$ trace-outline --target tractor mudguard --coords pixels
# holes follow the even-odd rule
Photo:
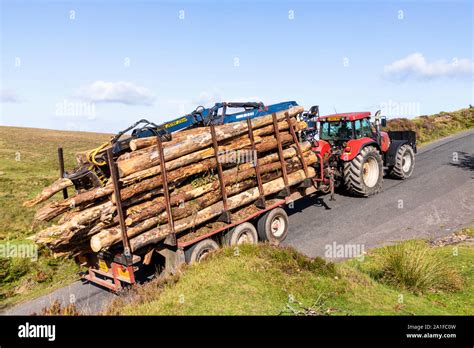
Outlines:
[[[347,143],[340,156],[341,161],[350,161],[356,157],[365,146],[371,145],[375,147],[380,151],[380,148],[376,141],[373,139],[366,137],[363,138],[350,140]]]
[[[409,144],[413,149],[415,153],[417,153],[416,138],[416,132],[414,131],[409,130],[406,130],[402,131],[389,131],[387,132],[389,137],[390,137],[391,141],[400,140],[402,140]]]
[[[321,155],[321,158],[325,159],[324,158],[326,154],[330,154],[331,147],[329,143],[327,141],[323,140],[319,140],[315,141],[312,151],[316,153],[317,154]]]

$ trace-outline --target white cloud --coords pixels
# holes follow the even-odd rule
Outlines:
[[[460,59],[454,58],[450,63],[444,59],[428,63],[425,58],[421,53],[414,53],[402,59],[396,61],[384,67],[384,71],[387,77],[388,76],[401,79],[408,78],[422,78],[451,77],[468,76],[474,74],[474,62],[468,59]]]
[[[20,103],[22,100],[14,90],[8,89],[2,89],[1,91],[0,98],[1,102],[6,103]]]
[[[89,85],[81,87],[78,91],[77,96],[88,101],[100,103],[120,103],[130,105],[151,105],[155,99],[155,98],[151,91],[143,87],[134,85],[133,83],[121,81],[117,82],[96,81]]]
[[[210,107],[214,105],[215,103],[223,101],[222,100],[221,93],[216,89],[215,89],[211,91],[205,91],[201,92],[197,98],[193,98],[192,103],[196,105],[196,107],[200,105],[204,106],[205,107]]]
[[[247,97],[230,97],[229,99],[227,95],[223,95],[219,90],[215,89],[211,91],[204,91],[200,93],[200,95],[192,100],[192,104],[198,105],[202,105],[206,107],[212,107],[215,103],[220,102],[259,102],[262,100],[255,96]]]

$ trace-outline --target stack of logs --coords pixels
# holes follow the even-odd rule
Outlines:
[[[297,141],[296,133],[307,125],[295,117],[303,111],[301,107],[293,107],[287,110],[249,120],[212,127],[202,127],[175,133],[170,141],[161,143],[156,137],[134,139],[130,143],[131,150],[115,159],[120,197],[115,194],[113,180],[109,179],[104,186],[78,192],[72,197],[47,203],[37,210],[34,222],[54,220],[55,224],[33,235],[34,240],[60,254],[83,254],[91,251],[98,252],[122,244],[122,229],[124,225],[132,253],[145,246],[159,242],[172,233],[181,234],[218,217],[225,211],[233,212],[266,196],[276,194],[288,187],[294,186],[315,175],[314,169],[310,166],[318,160],[312,151],[310,143]],[[24,205],[29,207],[45,201],[73,184],[68,178],[60,178]],[[116,203],[122,206],[122,226]],[[169,223],[169,213],[172,217],[173,227]],[[162,185],[165,176],[167,185]],[[258,169],[254,166],[258,159]],[[171,208],[168,212],[168,201]],[[301,154],[305,164],[300,159]]]

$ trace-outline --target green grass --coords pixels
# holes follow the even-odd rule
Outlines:
[[[431,260],[442,261],[450,272],[456,272],[462,281],[462,286],[446,291],[433,287],[421,293],[374,276],[374,271],[380,264],[380,258],[386,258],[387,248],[375,249],[361,261],[355,259],[336,264],[327,264],[321,259],[310,260],[292,249],[259,244],[241,246],[238,253],[230,248],[220,250],[201,263],[185,267],[180,275],[138,286],[128,294],[116,300],[108,310],[106,314],[123,315],[298,315],[302,314],[329,315],[405,315],[410,314],[423,315],[462,315],[474,313],[474,248],[470,246],[458,246],[454,255],[452,246],[431,249]]]
[[[451,112],[440,112],[440,113],[428,116],[422,116],[412,119],[400,118],[388,120],[387,130],[415,130],[417,134],[417,142],[420,144],[425,144],[446,136],[452,135],[465,130],[474,129],[474,108],[467,108]]]
[[[456,291],[462,289],[463,285],[463,280],[458,271],[449,264],[446,263],[444,257],[440,257],[437,250],[429,247],[425,241],[414,240],[379,249],[375,255],[372,267],[368,272],[375,279],[398,288],[409,290],[413,292],[444,291]]]
[[[21,206],[24,201],[33,197],[58,177],[57,146],[63,146],[66,163],[66,168],[73,168],[75,152],[92,148],[109,139],[109,135],[92,133],[59,131],[28,128],[6,127],[0,127],[0,222],[0,244],[25,245],[31,243],[25,238],[34,233],[31,224],[36,208],[25,208]],[[28,259],[0,257],[0,308],[49,292],[55,288],[63,286],[77,278],[78,268],[72,260],[66,259],[54,259],[48,250],[41,249],[37,261]]]

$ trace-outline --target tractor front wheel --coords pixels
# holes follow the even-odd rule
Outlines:
[[[395,164],[390,170],[389,174],[393,177],[399,179],[404,180],[410,177],[413,171],[415,162],[415,155],[413,149],[410,145],[405,144],[401,146],[396,153]]]
[[[373,146],[365,146],[355,158],[348,162],[345,162],[343,167],[345,185],[349,192],[354,195],[366,197],[373,195],[381,191],[383,182],[383,163],[382,158],[378,150]]]

